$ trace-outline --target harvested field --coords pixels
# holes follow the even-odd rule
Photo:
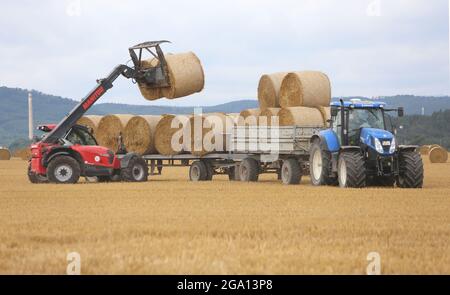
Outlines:
[[[226,176],[215,176],[213,182],[192,183],[187,180],[188,168],[165,169],[162,176],[154,176],[147,184],[117,183],[104,184],[96,183],[61,186],[55,185],[31,185],[26,178],[26,162],[16,159],[0,162],[0,274],[64,274],[67,266],[66,257],[69,252],[75,251],[81,254],[81,273],[86,274],[327,274],[364,274],[368,263],[366,257],[369,252],[376,251],[381,254],[381,271],[385,274],[450,274],[450,236],[447,231],[450,220],[450,163],[430,165],[425,156],[425,189],[411,190],[376,188],[346,190],[332,187],[312,187],[305,176],[300,186],[282,186],[273,175],[262,175],[260,183],[229,182]]]

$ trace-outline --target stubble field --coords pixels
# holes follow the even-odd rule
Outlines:
[[[192,183],[188,181],[188,168],[171,168],[163,170],[163,176],[154,176],[148,183],[136,184],[123,183],[101,184],[82,183],[69,186],[29,184],[26,175],[26,162],[18,160],[0,161],[0,274],[65,274],[67,265],[66,255],[72,251],[81,254],[81,274],[364,274],[368,265],[367,256],[369,252],[379,252],[381,259],[381,273],[386,274],[450,274],[450,164],[430,164],[425,160],[425,188],[420,190],[370,188],[358,190],[311,186],[305,176],[300,186],[283,186],[271,175],[264,175],[259,183],[253,184],[230,182],[224,176],[216,177],[211,183]]]

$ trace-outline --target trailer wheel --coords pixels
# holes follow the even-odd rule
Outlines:
[[[228,167],[228,176],[230,181],[240,181],[239,170],[239,166]]]
[[[399,156],[399,175],[397,179],[397,185],[401,188],[422,188],[423,186],[424,172],[422,159],[420,155],[417,151],[402,151]]]
[[[301,168],[298,161],[295,159],[288,159],[284,161],[281,170],[281,176],[283,184],[290,185],[296,185],[300,183],[302,175],[301,172]]]
[[[242,161],[242,162],[239,169],[240,180],[244,182],[254,182],[258,181],[259,175],[259,165],[258,161],[252,158],[247,158]]]
[[[58,156],[52,160],[48,165],[47,170],[47,175],[49,182],[59,184],[73,184],[78,182],[80,175],[80,166],[78,162],[73,157],[67,156]]]
[[[333,177],[330,177],[330,172],[331,164],[330,166],[331,158],[330,153],[323,151],[320,145],[320,142],[316,140],[311,144],[310,153],[310,157],[309,161],[311,182],[314,186],[329,185],[333,185],[337,184],[337,179]]]
[[[148,167],[146,162],[143,158],[139,157],[133,157],[133,158],[129,160],[128,165],[127,167],[121,169],[120,172],[120,179],[126,182],[144,182],[148,181]]]
[[[210,161],[206,160],[203,160],[205,161],[201,161],[205,164],[207,175],[205,179],[207,181],[211,181],[213,178],[214,173],[214,169],[212,163]]]
[[[207,179],[208,175],[207,168],[204,162],[202,161],[194,161],[190,167],[189,174],[189,176],[190,180],[196,182],[200,181],[204,181]]]
[[[366,186],[366,175],[364,159],[359,151],[345,151],[340,154],[338,164],[338,176],[339,186],[345,188],[362,188]]]
[[[32,173],[31,167],[31,163],[29,163],[28,168],[28,173],[27,173],[29,181],[34,184],[37,184],[48,183],[48,181],[47,177],[43,176],[44,175],[37,174],[33,172]]]

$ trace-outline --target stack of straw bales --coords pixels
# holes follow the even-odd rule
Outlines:
[[[148,100],[155,100],[164,97],[171,99],[187,96],[203,90],[205,78],[203,68],[200,61],[196,55],[190,51],[186,53],[176,54],[169,54],[165,55],[169,74],[170,83],[170,87],[156,88],[152,88],[148,85],[140,83],[138,86],[144,98]],[[142,61],[143,68],[148,68],[157,66],[160,62],[156,59]]]
[[[102,117],[98,125],[96,138],[99,144],[100,145],[106,147],[111,150],[115,152],[118,150],[118,143],[119,135],[123,134],[125,127],[130,120],[134,117],[133,115],[123,114],[119,114],[117,115],[109,115]]]
[[[163,116],[161,120],[158,123],[155,128],[155,133],[154,137],[155,141],[155,148],[158,153],[162,155],[176,155],[185,152],[186,146],[184,138],[186,134],[186,129],[189,124],[191,116],[185,115],[174,115],[168,114]]]
[[[273,119],[278,120],[280,126],[315,126],[320,127],[327,126],[327,122],[331,117],[330,111],[331,93],[331,84],[328,76],[323,73],[315,71],[305,71],[301,72],[282,72],[264,75],[260,79],[258,87],[258,98],[260,109],[256,110],[246,110],[241,113],[242,118],[246,119],[249,115],[260,116],[258,124],[271,126]]]
[[[123,140],[126,148],[128,152],[134,152],[141,155],[150,154],[156,153],[155,142],[155,137],[154,137],[157,125],[162,118],[162,116],[153,116],[146,115],[142,116],[135,116],[130,119],[127,123],[124,128],[123,135]]]
[[[0,147],[0,160],[10,160],[11,158],[11,154],[8,148],[4,147]]]
[[[77,124],[85,126],[91,129],[94,135],[95,135],[99,124],[102,118],[102,116],[94,115],[86,115],[88,116],[83,116],[82,118],[78,120]]]

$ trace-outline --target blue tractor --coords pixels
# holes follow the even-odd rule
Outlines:
[[[337,185],[341,187],[360,188],[367,186],[383,186],[392,187],[396,184],[400,188],[421,188],[423,184],[424,172],[422,160],[417,146],[409,146],[399,145],[395,137],[395,132],[388,112],[397,111],[399,117],[403,117],[403,108],[393,109],[387,109],[385,103],[356,100],[333,102],[331,106],[331,113],[330,128],[321,131],[311,139],[310,158],[309,162],[312,185]]]

